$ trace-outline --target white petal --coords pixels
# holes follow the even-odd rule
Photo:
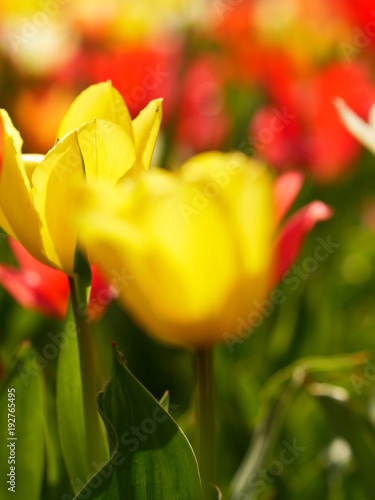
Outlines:
[[[357,140],[370,150],[375,155],[375,129],[374,125],[369,125],[350,109],[342,99],[338,98],[335,101],[336,108],[337,108],[341,118],[347,128]],[[371,122],[373,122],[373,109],[371,109]]]

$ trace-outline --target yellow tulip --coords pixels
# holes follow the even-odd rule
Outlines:
[[[74,259],[78,234],[66,215],[74,186],[85,178],[88,183],[99,178],[113,184],[127,176],[133,176],[149,167],[161,120],[161,99],[151,101],[141,113],[132,122],[127,108],[119,93],[113,88],[110,82],[104,82],[90,87],[80,94],[69,109],[60,126],[57,142],[45,157],[38,155],[22,155],[22,140],[5,110],[0,110],[0,114],[4,129],[4,149],[0,185],[0,226],[12,237],[21,243],[37,260],[61,270],[70,275],[74,273]]]
[[[163,341],[198,346],[222,341],[224,332],[235,332],[238,317],[248,315],[255,301],[264,298],[268,291],[273,272],[273,243],[276,220],[273,198],[273,184],[269,174],[263,166],[239,153],[228,154],[213,152],[199,155],[186,163],[177,174],[153,169],[146,175],[114,187],[100,183],[80,192],[81,210],[78,220],[82,245],[90,245],[94,258],[110,279],[115,271],[130,278],[118,291],[121,302],[147,330]]]

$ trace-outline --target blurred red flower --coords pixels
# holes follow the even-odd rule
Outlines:
[[[84,48],[60,76],[61,80],[82,82],[86,85],[108,80],[112,81],[113,86],[121,93],[128,107],[130,114],[134,117],[153,99],[163,97],[163,119],[167,121],[176,103],[181,56],[183,46],[181,40],[177,38],[172,40],[168,38],[154,43],[141,42],[105,49]]]
[[[55,317],[61,320],[65,317],[68,303],[69,290],[68,279],[65,274],[41,263],[29,254],[22,245],[9,237],[9,244],[18,263],[19,268],[6,264],[0,264],[0,284],[22,307]],[[95,266],[92,266],[92,286],[88,310],[88,321],[99,320],[113,298],[114,294],[99,273]]]
[[[258,138],[258,145],[257,153],[278,169],[301,167],[309,171],[315,179],[321,182],[333,182],[350,169],[360,150],[360,146],[343,125],[333,103],[335,97],[342,97],[355,112],[364,118],[375,100],[375,92],[368,70],[358,63],[335,63],[310,77],[296,82],[291,80],[286,87],[285,99],[278,95],[278,101],[257,111],[250,124],[249,131],[252,140]],[[291,118],[275,131],[269,141],[261,141],[264,130],[270,127],[275,110]]]
[[[220,148],[227,135],[230,128],[230,118],[226,108],[224,89],[225,77],[219,62],[212,57],[206,56],[192,62],[187,69],[183,79],[177,119],[177,138],[179,145],[190,153]]]

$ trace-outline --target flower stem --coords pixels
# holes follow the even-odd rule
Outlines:
[[[96,380],[94,354],[89,326],[87,319],[87,306],[86,289],[80,281],[79,277],[69,277],[69,286],[78,342],[80,365],[83,409],[86,435],[86,446],[88,457],[88,463],[95,462],[100,463],[106,455],[106,445],[96,403]]]
[[[216,452],[215,400],[215,389],[213,359],[213,350],[209,347],[195,349],[195,354],[197,381],[197,430],[198,458],[205,500],[212,499],[216,477],[216,466],[215,462]]]

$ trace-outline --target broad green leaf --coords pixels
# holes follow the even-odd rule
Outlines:
[[[45,487],[44,493],[48,499],[58,495],[58,491],[60,484],[66,482],[65,471],[61,454],[60,440],[59,439],[56,418],[56,411],[55,394],[46,387],[46,398],[44,422],[45,447],[46,453]],[[64,488],[66,491],[66,486]]]
[[[9,499],[22,500],[40,500],[45,467],[45,448],[43,423],[45,399],[45,388],[43,372],[37,364],[29,345],[22,349],[16,365],[10,374],[2,388],[0,399],[0,425],[2,440],[0,451],[0,467],[2,478],[0,489],[0,499],[5,500]],[[8,490],[12,485],[6,482],[10,480],[10,467],[15,467],[15,493]],[[13,415],[15,418],[14,437],[8,434],[8,414],[10,415],[9,422],[13,422]],[[8,389],[15,397],[13,402],[15,411],[8,410]],[[11,444],[14,442],[15,464],[12,463]],[[8,438],[17,438],[13,441]]]
[[[75,493],[85,484],[88,479],[98,468],[97,464],[107,461],[108,457],[104,435],[98,412],[85,413],[85,399],[87,395],[83,389],[81,373],[79,349],[72,307],[70,303],[65,326],[64,338],[62,339],[57,372],[57,413],[59,432],[62,452],[72,487]],[[99,429],[95,435],[90,434],[90,427]],[[85,332],[79,331],[80,336]]]
[[[200,500],[202,496],[200,479],[196,459],[188,440],[176,423],[157,400],[151,395],[129,371],[117,350],[115,356],[113,377],[103,392],[99,394],[98,404],[113,445],[111,458],[76,496],[76,500],[84,500],[85,498],[107,500],[163,500],[167,499],[182,500]]]

